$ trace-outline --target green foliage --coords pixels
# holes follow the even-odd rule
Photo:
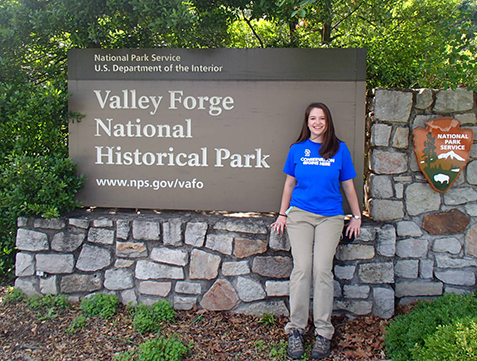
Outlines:
[[[450,343],[455,342],[449,336],[453,330],[447,326],[457,327],[458,323],[470,317],[475,317],[477,310],[477,299],[476,295],[461,296],[452,294],[447,294],[436,299],[432,302],[421,301],[407,314],[399,316],[392,320],[386,331],[385,339],[387,355],[391,357],[393,361],[404,361],[415,360],[413,353],[415,349],[423,351],[428,348],[433,348],[433,350],[424,352],[435,352],[435,346],[430,340],[434,338],[441,328],[439,337]],[[473,333],[473,330],[469,330],[469,335]],[[444,354],[442,359],[446,359]]]
[[[95,294],[88,298],[83,298],[81,301],[80,308],[84,313],[88,317],[100,317],[105,320],[111,319],[116,313],[118,307],[119,301],[118,297],[114,295],[98,293],[99,294]]]
[[[12,157],[0,173],[0,203],[10,207],[2,206],[3,215],[14,219],[20,215],[38,214],[47,218],[58,217],[61,211],[69,211],[80,205],[73,197],[80,188],[83,181],[82,177],[77,177],[75,171],[77,166],[68,158],[56,158],[52,156],[24,156]]]
[[[113,357],[113,361],[137,361],[138,359],[138,349],[131,349],[133,350],[123,352],[115,355]]]
[[[134,327],[139,333],[144,334],[157,332],[161,327],[162,324],[172,322],[175,320],[176,312],[166,300],[161,300],[152,305],[138,304],[132,308],[133,322]]]
[[[161,336],[151,340],[147,341],[140,345],[139,346],[139,354],[138,361],[153,361],[157,360],[172,361],[180,361],[189,351],[190,347],[186,345],[178,338],[174,336],[168,338]]]
[[[178,337],[174,336],[168,338],[164,336],[160,336],[150,340],[149,340],[141,344],[138,349],[133,350],[116,355],[113,358],[114,361],[154,361],[158,360],[169,361],[180,361],[183,357],[189,353],[191,349],[191,345],[184,344]]]
[[[78,316],[73,319],[72,324],[67,330],[67,332],[73,334],[82,329],[85,327],[86,327],[87,319],[85,315],[83,314],[79,314]]]
[[[37,295],[31,296],[25,299],[26,305],[32,309],[38,311],[37,315],[39,322],[50,320],[58,317],[58,313],[70,307],[70,303],[65,295],[55,295],[50,294],[46,295]]]
[[[4,301],[6,304],[19,302],[25,300],[26,296],[23,291],[19,288],[15,288],[10,286],[9,288],[8,286],[7,292],[5,296]]]
[[[277,344],[273,344],[271,347],[270,354],[269,352],[270,359],[286,360],[287,356],[287,344],[285,341],[281,341],[281,342]]]
[[[442,326],[438,326],[437,331],[426,339],[424,346],[417,346],[413,351],[414,359],[420,361],[459,361],[463,360],[472,361],[477,361],[477,317],[470,317],[455,322],[451,325]]]
[[[259,323],[263,324],[268,327],[271,327],[275,325],[276,321],[273,311],[272,313],[264,312],[258,321]]]
[[[26,302],[28,306],[35,310],[42,310],[47,309],[60,310],[69,308],[70,306],[69,300],[68,300],[66,295],[57,295],[47,294],[49,295],[35,296],[31,296],[26,299]]]
[[[67,137],[68,114],[66,105],[68,96],[66,92],[49,84],[17,83],[15,79],[12,84],[0,83],[0,133],[3,137],[0,141],[0,273],[12,273],[14,261],[14,239],[16,232],[16,221],[19,216],[41,215],[45,217],[55,217],[66,211],[70,211],[80,204],[73,199],[83,183],[83,178],[76,175],[76,167],[68,157]]]

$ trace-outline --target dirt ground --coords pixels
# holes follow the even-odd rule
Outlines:
[[[114,355],[135,347],[156,335],[142,336],[134,330],[131,318],[126,308],[122,306],[114,317],[107,321],[97,318],[87,318],[86,325],[75,332],[67,331],[72,326],[74,318],[80,314],[79,304],[72,303],[67,310],[55,312],[39,311],[32,310],[24,301],[4,303],[8,285],[0,285],[0,361],[80,361],[112,360]],[[193,345],[192,350],[183,361],[212,360],[284,360],[286,351],[286,337],[283,330],[287,320],[283,317],[272,317],[267,324],[259,317],[222,312],[178,311],[175,323],[163,327],[162,333],[168,335],[176,335],[184,342]],[[338,315],[332,319],[336,329],[332,345],[332,354],[325,360],[385,360],[383,332],[388,321],[372,316],[350,320]],[[309,355],[313,342],[313,337],[311,331],[305,337],[305,342]]]

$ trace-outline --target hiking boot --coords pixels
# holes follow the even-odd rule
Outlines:
[[[289,334],[288,344],[287,355],[292,359],[301,359],[305,352],[303,344],[303,337],[299,330],[297,329],[292,329]]]
[[[330,347],[331,341],[317,334],[316,339],[314,346],[312,350],[311,358],[314,359],[322,359],[330,355]]]

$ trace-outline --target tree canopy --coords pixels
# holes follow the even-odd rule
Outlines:
[[[20,76],[41,81],[54,81],[57,75],[62,82],[65,76],[66,56],[68,48],[149,48],[286,47],[319,48],[364,47],[368,49],[368,87],[439,87],[474,86],[477,74],[475,63],[476,0],[207,0],[19,0],[0,0],[0,81]]]

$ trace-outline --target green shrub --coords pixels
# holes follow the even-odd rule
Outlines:
[[[133,350],[122,352],[118,354],[113,356],[113,361],[137,361],[139,356],[138,354],[138,350],[139,349],[135,348]]]
[[[139,304],[132,308],[132,313],[134,314],[133,321],[134,328],[141,334],[156,332],[161,328],[162,324],[174,321],[176,313],[170,304],[166,300],[162,300],[150,306],[142,304]]]
[[[420,361],[477,361],[477,318],[469,318],[458,321],[451,325],[443,326],[439,326],[436,332],[425,340],[424,346],[417,346],[413,351],[414,359]]]
[[[477,299],[476,295],[469,295],[465,296],[452,294],[445,294],[431,302],[421,301],[407,314],[398,316],[390,322],[385,334],[386,353],[394,361],[405,361],[414,360],[413,351],[417,348],[424,347],[426,340],[430,339],[435,336],[439,326],[443,327],[452,325],[477,313]]]
[[[77,332],[79,330],[83,329],[86,325],[87,320],[85,315],[84,314],[80,314],[73,319],[72,324],[67,330],[67,332],[73,334]]]
[[[70,304],[68,299],[66,295],[57,295],[47,294],[49,295],[35,296],[31,296],[26,299],[26,303],[34,310],[42,310],[47,309],[58,310],[65,309],[69,308]]]
[[[23,291],[19,288],[15,288],[10,286],[9,288],[8,286],[7,292],[4,299],[5,304],[14,303],[21,301],[23,301],[26,297],[26,296]]]
[[[139,346],[139,354],[138,361],[154,361],[158,360],[171,361],[180,361],[189,351],[190,347],[184,344],[181,340],[174,336],[167,338],[163,336],[145,342]]]
[[[266,312],[265,311],[259,319],[258,322],[268,327],[271,327],[275,325],[276,321],[275,317],[273,312],[270,313]]]
[[[65,83],[59,88],[48,82],[17,82],[13,80],[9,83],[0,82],[0,133],[2,137],[0,143],[0,275],[7,279],[14,278],[16,221],[19,216],[40,215],[46,217],[57,217],[63,212],[69,211],[80,205],[75,200],[75,195],[82,186],[84,179],[76,174],[76,167],[68,156],[68,96]]]
[[[118,354],[113,357],[113,361],[157,361],[159,360],[164,361],[180,361],[191,349],[191,345],[184,344],[178,337],[174,336],[168,338],[164,336],[161,336],[154,339],[144,342],[136,349]]]
[[[20,215],[40,215],[47,218],[58,217],[62,211],[70,211],[80,205],[73,197],[79,190],[83,183],[83,178],[76,175],[76,166],[70,158],[58,158],[54,156],[30,156],[25,155],[12,158],[4,166],[0,174],[0,203],[9,206],[4,208],[5,216],[11,216],[15,218]]]
[[[119,302],[118,297],[114,295],[98,293],[99,294],[95,294],[88,298],[83,298],[81,301],[80,308],[84,313],[87,317],[100,317],[105,320],[110,319],[116,314]]]
[[[84,181],[83,176],[76,176],[76,166],[70,158],[60,158],[55,155],[47,156],[36,155],[32,156],[25,155],[14,157],[9,157],[9,161],[3,164],[0,175],[0,273],[7,273],[13,270],[16,220],[19,216],[40,215],[47,218],[58,217],[63,212],[72,210],[81,204],[73,198],[82,186]]]

